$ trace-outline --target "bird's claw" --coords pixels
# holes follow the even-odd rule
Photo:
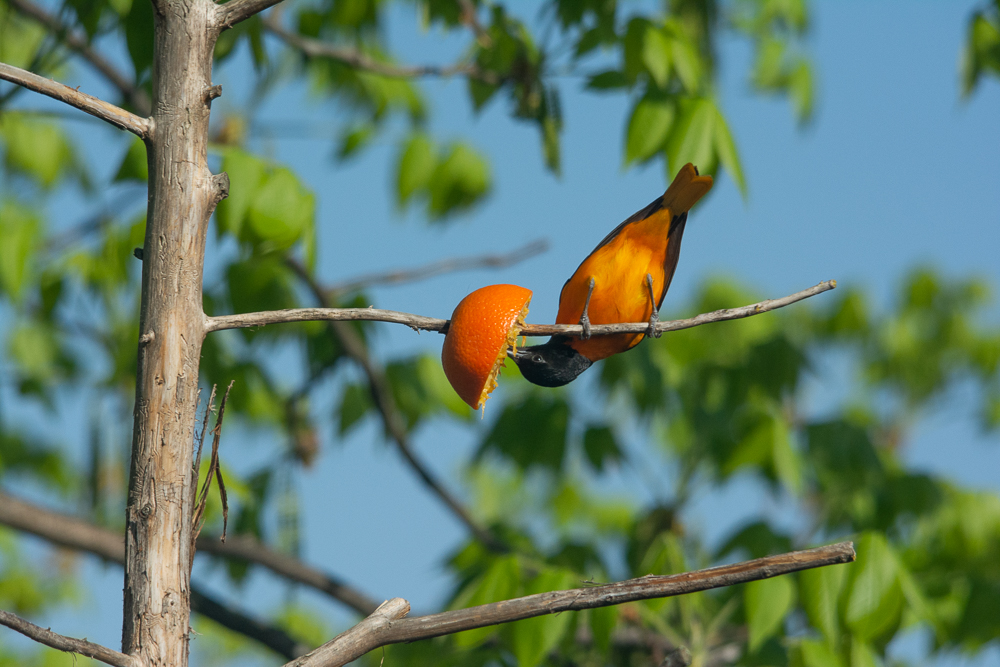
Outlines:
[[[662,332],[658,331],[655,327],[656,324],[659,320],[659,315],[658,311],[654,309],[649,319],[649,327],[648,325],[647,335],[653,338],[658,338],[662,336]]]
[[[579,322],[583,329],[583,330],[580,340],[588,340],[591,336],[591,323],[588,313],[589,305],[595,286],[595,281],[593,277],[590,277],[588,285],[588,292]]]
[[[579,321],[583,331],[580,337],[581,340],[587,340],[591,338],[591,323],[589,318],[585,313]]]

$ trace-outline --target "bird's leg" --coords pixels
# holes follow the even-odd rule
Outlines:
[[[588,292],[579,322],[583,329],[581,340],[588,340],[591,336],[591,324],[588,312],[589,305],[595,285],[595,281],[593,277],[590,277],[588,285]]]
[[[659,319],[659,315],[653,290],[653,280],[651,274],[647,273],[646,276],[646,285],[648,290],[652,308],[647,335],[658,339],[662,334],[656,330],[655,325]]]

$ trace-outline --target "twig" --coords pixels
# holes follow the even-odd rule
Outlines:
[[[287,660],[294,659],[306,653],[310,647],[295,639],[281,628],[253,618],[230,608],[192,587],[191,594],[191,610],[196,612],[230,630],[252,639],[262,644]]]
[[[453,634],[462,631],[550,614],[616,605],[631,601],[674,596],[750,582],[802,570],[855,561],[855,551],[850,541],[824,547],[772,556],[739,563],[668,576],[650,575],[617,583],[578,589],[548,592],[474,607],[411,618],[402,618],[408,607],[405,601],[398,598],[391,600],[372,617],[308,654],[288,664],[284,667],[340,667],[377,647]]]
[[[9,612],[0,610],[0,623],[24,635],[37,642],[58,650],[83,655],[117,667],[142,667],[141,662],[136,658],[88,641],[64,636],[36,625]]]
[[[8,64],[0,63],[0,79],[8,81],[65,103],[103,120],[121,129],[127,130],[144,139],[148,136],[149,128],[149,121],[109,103],[65,85]]]
[[[331,299],[336,295],[354,292],[376,285],[410,283],[447,273],[482,268],[501,268],[513,265],[548,250],[549,244],[546,239],[539,239],[505,254],[490,254],[473,257],[459,257],[442,260],[412,269],[362,275],[349,281],[324,287],[324,291]]]
[[[223,532],[220,540],[225,543],[228,518],[228,505],[227,494],[220,466],[219,453],[219,448],[221,437],[221,429],[224,417],[227,399],[236,380],[232,380],[229,384],[222,399],[214,428],[212,432],[213,438],[209,468],[196,504],[196,508],[192,522],[193,528],[193,539],[195,543],[203,525],[208,495],[213,477],[217,480],[223,512]],[[212,392],[201,435],[196,460],[196,464],[200,463],[201,447],[204,441],[204,427],[212,407],[212,400],[216,394],[214,385]]]
[[[417,330],[446,332],[448,320],[439,319],[395,311],[370,308],[302,308],[210,317],[206,317],[206,328],[208,332],[235,328],[258,327],[277,323],[307,321],[350,321],[354,320],[377,321],[403,324]],[[690,328],[713,322],[740,319],[774,310],[835,288],[837,281],[829,280],[810,288],[779,299],[768,300],[738,308],[724,309],[681,320],[661,321],[655,327],[658,332],[673,331]],[[523,336],[582,335],[581,325],[534,325],[528,324],[521,330]],[[626,333],[644,333],[648,331],[649,322],[591,325],[591,335],[604,335]]]
[[[506,551],[506,547],[487,529],[476,522],[462,504],[414,453],[406,429],[383,371],[369,356],[364,342],[354,329],[343,322],[331,321],[330,326],[332,332],[340,341],[345,351],[363,370],[367,378],[371,395],[387,432],[394,442],[406,461],[422,481],[452,512],[481,543],[496,551]],[[289,258],[286,262],[300,277],[321,304],[329,304],[328,296],[303,265]],[[311,309],[329,311],[337,309]],[[370,309],[355,309],[366,312]]]
[[[221,30],[225,30],[281,2],[281,0],[232,0],[217,7],[217,27]]]
[[[309,586],[323,592],[362,615],[371,614],[379,605],[372,597],[348,584],[296,558],[272,549],[255,538],[248,535],[232,535],[223,543],[217,538],[206,536],[199,538],[197,545],[197,551],[229,559],[241,559],[267,568],[276,574],[289,580]]]
[[[145,91],[138,87],[101,54],[94,50],[84,37],[74,32],[58,18],[28,0],[8,0],[10,6],[22,14],[31,18],[52,32],[70,49],[77,53],[103,75],[111,84],[115,86],[136,110],[144,116],[151,113],[151,103]]]
[[[448,66],[428,65],[400,65],[379,61],[356,49],[332,44],[321,40],[304,36],[286,29],[271,17],[264,21],[265,28],[290,46],[300,51],[307,57],[331,59],[357,69],[392,78],[449,77],[464,75],[494,85],[501,83],[494,73],[484,71],[474,64],[460,63]],[[230,2],[221,7],[227,7],[234,2]]]
[[[56,545],[96,555],[108,561],[123,565],[125,561],[124,539],[121,534],[74,517],[42,508],[0,492],[0,524],[40,537]],[[223,605],[193,586],[191,590],[192,610],[230,629],[245,635],[288,659],[293,658],[305,652],[305,648],[279,627],[257,620],[244,613]],[[263,544],[254,549],[250,543],[234,546],[209,538],[203,538],[198,541],[198,550],[230,558],[239,558],[268,567],[274,558]],[[321,590],[339,600],[334,594],[342,590],[354,593],[345,597],[351,602],[341,601],[359,611],[353,604],[367,597],[342,583],[340,589],[330,586]],[[283,556],[288,571],[288,561],[295,560],[289,556]],[[303,579],[298,581],[312,586],[312,581]],[[278,575],[287,576],[284,572],[276,571]],[[370,613],[372,604],[365,613]]]

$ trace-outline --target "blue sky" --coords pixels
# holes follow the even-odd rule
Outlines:
[[[723,273],[756,288],[763,297],[782,296],[830,278],[869,289],[878,304],[888,304],[906,270],[926,262],[953,276],[981,275],[1000,291],[1000,86],[989,80],[967,101],[959,99],[958,59],[972,2],[849,2],[816,2],[809,48],[818,70],[817,114],[811,126],[797,128],[788,103],[751,94],[747,80],[749,51],[743,42],[727,41],[722,50],[721,102],[738,145],[750,191],[745,201],[725,175],[693,214],[667,308],[685,303],[705,277]],[[396,213],[389,169],[397,147],[380,143],[344,166],[332,163],[334,117],[297,85],[283,89],[261,112],[265,123],[304,122],[320,131],[311,139],[260,139],[257,146],[293,168],[317,192],[321,276],[327,283],[376,270],[415,266],[440,258],[509,250],[541,236],[550,239],[551,251],[507,270],[470,272],[371,292],[377,306],[446,318],[464,294],[488,283],[515,282],[535,291],[529,321],[552,322],[561,283],[609,229],[663,191],[666,179],[660,164],[624,171],[620,152],[628,102],[620,97],[584,94],[581,80],[565,79],[561,85],[566,115],[561,179],[543,170],[535,128],[510,121],[502,101],[474,118],[461,81],[426,83],[436,138],[465,138],[491,158],[495,189],[487,203],[447,227],[428,229],[417,216]],[[461,529],[414,480],[371,424],[341,443],[325,438],[322,458],[301,479],[306,558],[382,597],[402,596],[424,609],[440,601],[445,582],[439,560],[464,538]],[[963,397],[955,395],[917,425],[908,458],[915,467],[939,472],[968,485],[1000,492],[1000,442],[979,435]],[[87,562],[81,567],[93,585],[85,602],[45,620],[58,630],[116,646],[120,637],[121,571]],[[749,484],[739,482],[697,502],[693,513],[713,539],[755,512],[779,512]],[[420,431],[416,446],[440,473],[451,475],[476,444],[468,431],[438,426]],[[401,56],[414,62],[445,61],[465,42],[444,40],[436,31],[415,37],[402,11],[391,30]],[[441,337],[385,325],[378,339],[378,353],[387,358],[422,349],[438,351]],[[248,63],[244,54],[215,74],[225,94],[214,106],[217,115],[244,102]],[[258,464],[270,457],[267,442],[246,442],[235,428],[223,442],[223,457],[236,465]],[[114,168],[120,152],[109,131],[96,129],[85,141],[89,159],[107,172]],[[236,599],[249,608],[265,609],[281,600],[285,589],[260,575]],[[330,603],[305,591],[300,597],[338,623],[347,620]],[[53,208],[53,215],[78,220],[78,201],[68,194]],[[898,649],[905,655],[920,655],[920,639],[911,639]],[[994,649],[975,664],[1000,666],[1000,652]],[[218,582],[216,576],[196,566],[195,578]],[[835,384],[815,389],[821,398],[837,394]],[[1000,308],[995,300],[988,321],[1000,324]]]

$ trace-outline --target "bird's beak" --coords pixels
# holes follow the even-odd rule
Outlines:
[[[520,358],[525,358],[528,354],[523,347],[516,348],[516,352],[512,347],[508,347],[507,352],[507,357],[516,361]]]

